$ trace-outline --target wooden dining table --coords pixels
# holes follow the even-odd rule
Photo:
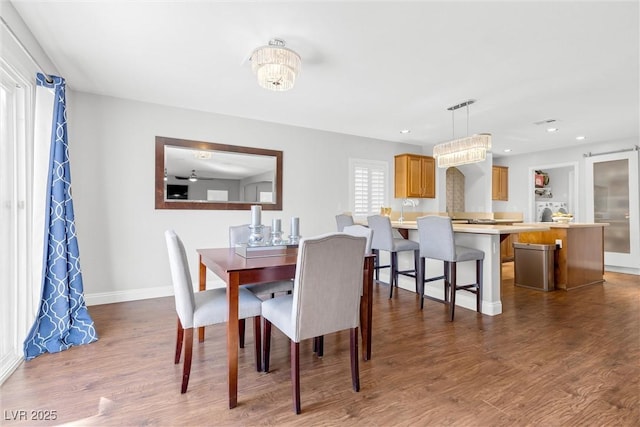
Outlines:
[[[206,275],[208,269],[226,282],[228,311],[227,335],[228,395],[230,409],[237,406],[238,378],[238,358],[239,336],[238,301],[239,286],[252,283],[260,283],[291,279],[295,277],[297,257],[297,250],[288,250],[285,255],[251,258],[246,258],[237,254],[234,248],[214,248],[210,249],[196,249],[199,256],[199,287],[200,291],[206,290]],[[371,357],[373,273],[375,255],[369,254],[364,257],[363,276],[363,288],[360,311],[360,317],[363,359],[368,361]],[[204,341],[204,328],[200,328],[198,334],[200,342]]]

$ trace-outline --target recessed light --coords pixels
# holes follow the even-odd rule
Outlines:
[[[576,140],[583,140],[587,137],[583,136],[578,136],[577,135]]]
[[[402,134],[409,134],[411,131],[408,129],[404,129],[399,132]]]
[[[512,149],[509,148],[502,150],[506,153],[508,153],[512,151]]]
[[[547,128],[547,132],[553,133],[551,132],[557,132],[558,130],[558,128]]]

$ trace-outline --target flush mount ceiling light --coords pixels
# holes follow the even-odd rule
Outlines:
[[[190,182],[194,182],[198,181],[198,178],[196,174],[195,175],[195,170],[192,170],[192,172],[188,179]]]
[[[438,167],[443,168],[484,161],[486,158],[486,152],[491,149],[491,134],[483,133],[464,137],[436,145],[433,150],[433,156],[436,158]],[[465,106],[467,110],[467,135],[468,133],[469,109],[469,105],[473,104],[476,100],[469,100],[448,108],[452,113],[453,136],[455,136],[455,132],[454,111]]]
[[[268,45],[255,49],[250,58],[253,72],[257,75],[258,84],[262,87],[274,91],[286,91],[290,89],[294,86],[295,80],[301,69],[301,57],[295,52],[285,47],[285,41],[280,39],[272,39]]]

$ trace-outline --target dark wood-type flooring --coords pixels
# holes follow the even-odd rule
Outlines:
[[[188,393],[180,395],[181,365],[173,365],[176,316],[172,297],[89,307],[100,338],[98,342],[55,354],[46,354],[23,364],[1,387],[2,425],[156,425],[160,426],[289,425],[427,426],[434,425],[484,426],[640,426],[640,277],[607,272],[606,283],[570,291],[542,292],[513,286],[513,264],[504,264],[503,315],[491,317],[458,308],[454,324],[447,321],[445,306],[428,299],[421,313],[417,296],[409,291],[398,291],[390,301],[387,287],[374,284],[373,360],[360,363],[361,392],[355,393],[351,386],[348,331],[326,337],[324,358],[313,356],[310,341],[301,345],[302,414],[296,416],[292,410],[288,347],[285,336],[274,330],[270,374],[255,372],[251,322],[247,322],[247,345],[240,353],[238,408],[227,409],[225,326],[208,327],[206,343],[196,344]],[[57,421],[12,421],[12,415],[19,411],[56,411]]]

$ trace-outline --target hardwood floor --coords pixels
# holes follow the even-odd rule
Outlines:
[[[272,341],[271,374],[255,372],[252,335],[248,330],[246,348],[240,350],[239,407],[227,410],[225,340],[224,324],[208,328],[206,343],[194,343],[194,356],[188,393],[180,395],[181,365],[174,365],[175,313],[172,298],[167,298],[89,307],[100,338],[98,342],[55,354],[46,354],[23,364],[1,387],[2,425],[161,425],[333,425],[584,426],[631,426],[640,424],[640,277],[607,272],[605,283],[570,291],[542,292],[513,286],[512,263],[504,265],[503,314],[492,317],[457,308],[454,324],[447,321],[445,306],[427,299],[421,313],[417,295],[402,289],[389,301],[387,287],[375,285],[373,351],[372,360],[360,363],[361,392],[355,393],[351,387],[348,331],[325,337],[323,359],[312,355],[312,341],[300,345],[302,415],[296,416],[292,410],[288,347],[285,336],[274,329]],[[31,411],[56,411],[56,421],[33,421]],[[27,420],[18,420],[19,411],[26,411]]]

